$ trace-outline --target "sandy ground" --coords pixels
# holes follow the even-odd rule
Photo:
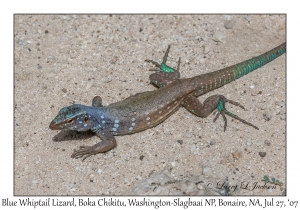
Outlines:
[[[179,56],[181,59],[181,77],[185,78],[217,70],[263,53],[286,41],[286,15],[15,15],[15,64],[14,79],[15,83],[14,162],[14,195],[123,195],[136,193],[133,189],[154,175],[167,171],[173,182],[182,181],[194,176],[219,177],[226,177],[230,186],[239,185],[239,190],[231,193],[237,195],[281,195],[286,185],[286,123],[285,119],[286,79],[285,54],[260,69],[221,88],[199,97],[201,101],[214,94],[220,94],[245,106],[247,111],[228,104],[227,109],[261,128],[257,130],[229,117],[227,130],[223,133],[223,120],[219,119],[213,124],[213,114],[204,119],[194,116],[182,108],[161,124],[151,129],[136,134],[116,137],[118,146],[109,152],[92,156],[83,162],[79,159],[70,159],[71,154],[82,145],[92,145],[99,142],[99,138],[89,133],[51,131],[48,126],[61,108],[76,103],[91,105],[94,95],[100,95],[105,105],[122,100],[136,93],[157,89],[149,82],[151,64],[144,62],[146,58],[160,62],[168,45],[172,45],[168,60],[169,65],[175,67]],[[264,174],[284,182],[282,187],[277,186],[273,189],[252,189],[256,182],[260,185],[265,185],[262,181]],[[251,189],[243,189],[242,184],[248,184]],[[186,194],[178,189],[172,194]]]

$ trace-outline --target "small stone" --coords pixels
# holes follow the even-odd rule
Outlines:
[[[234,158],[238,160],[238,159],[242,158],[242,152],[238,151],[234,151],[236,152],[231,153]]]
[[[232,29],[233,27],[233,22],[230,20],[225,20],[225,21],[224,25],[226,29]]]
[[[275,104],[282,107],[285,106],[285,102],[281,102],[277,101],[276,103],[275,101]]]
[[[268,146],[270,146],[271,143],[269,142],[271,141],[265,140],[264,143]]]
[[[124,182],[125,181],[124,183],[128,186],[130,186],[132,182],[132,179],[130,178],[125,178]]]
[[[259,154],[261,157],[265,157],[266,156],[266,152],[259,152]]]
[[[223,41],[226,37],[227,36],[223,33],[219,31],[216,31],[213,38],[212,39],[217,42],[225,42]]]
[[[74,185],[74,183],[70,183],[68,187],[70,190]]]
[[[193,144],[190,148],[191,152],[195,152],[196,150],[196,146]]]
[[[266,121],[270,121],[272,117],[270,113],[266,112],[263,114],[263,116]]]
[[[112,64],[116,64],[116,63],[118,59],[117,55],[116,57],[115,55],[110,62]]]
[[[202,174],[207,176],[211,174],[211,168],[207,167],[205,167],[204,169],[203,167]]]
[[[210,140],[210,145],[215,145],[216,144],[215,140],[211,139],[213,140]]]
[[[282,120],[285,120],[286,119],[286,115],[284,114],[280,116],[281,121]]]
[[[206,54],[210,52],[210,47],[208,46],[204,46],[204,50],[203,53]],[[200,61],[201,63],[201,60]]]
[[[191,134],[187,132],[185,133],[185,137],[190,138],[191,136]]]
[[[252,89],[256,87],[254,85],[250,85],[251,90]]]
[[[164,134],[166,135],[170,135],[171,134],[170,131],[165,131]]]
[[[112,81],[112,79],[111,78],[107,78],[104,82],[104,83],[108,83]]]
[[[183,144],[183,140],[177,140],[177,141],[181,146]]]
[[[68,91],[66,90],[68,89],[64,88],[61,90],[65,93]]]
[[[97,172],[100,174],[101,172],[102,174],[102,170],[100,168]]]
[[[244,17],[249,23],[251,21],[251,17],[248,15],[244,15]]]
[[[205,61],[207,61],[203,58],[201,58],[200,61],[201,64],[205,64]]]
[[[32,182],[33,184],[37,184],[39,182],[37,180],[33,180]]]
[[[249,139],[247,142],[247,146],[251,146],[252,145],[252,141]]]

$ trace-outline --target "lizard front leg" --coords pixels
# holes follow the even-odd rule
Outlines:
[[[92,155],[94,155],[98,153],[103,153],[112,149],[117,146],[117,145],[116,141],[114,137],[110,132],[101,130],[100,129],[96,131],[97,136],[98,136],[103,140],[93,146],[81,146],[79,150],[75,150],[71,157],[76,159],[79,158],[83,157],[82,161],[83,161],[88,157]]]
[[[225,103],[227,102],[240,107],[245,110],[245,108],[240,104],[231,100],[226,99],[224,96],[220,95],[215,95],[211,96],[204,101],[203,106],[202,104],[196,97],[191,94],[190,94],[182,101],[182,105],[188,110],[192,113],[200,117],[206,118],[204,117],[206,117],[210,114],[216,109],[217,109],[218,113],[215,118],[214,121],[215,122],[221,114],[223,118],[224,122],[224,131],[226,130],[227,122],[227,120],[225,114],[230,116],[256,129],[260,129],[259,128],[252,124],[244,120],[228,111],[225,107]]]

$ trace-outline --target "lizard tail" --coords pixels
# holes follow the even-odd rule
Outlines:
[[[259,68],[273,60],[280,56],[286,52],[286,43],[284,43],[279,46],[263,54],[248,60],[229,67],[228,66],[228,70],[231,70],[233,75],[232,79],[235,80]]]

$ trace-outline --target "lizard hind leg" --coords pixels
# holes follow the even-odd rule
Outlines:
[[[157,71],[149,76],[150,81],[154,84],[159,87],[163,87],[171,83],[175,80],[180,78],[179,65],[180,67],[180,58],[179,58],[177,66],[177,69],[175,69],[167,65],[166,64],[167,59],[170,48],[170,45],[169,45],[163,59],[162,63],[160,64],[152,60],[145,60],[145,61],[153,64],[157,67],[159,68],[155,69],[150,69],[150,71]]]
[[[183,100],[182,105],[189,111],[197,116],[205,118],[206,117],[210,114],[211,114],[216,108],[218,112],[216,116],[213,121],[215,122],[218,118],[221,115],[224,121],[224,131],[226,130],[227,124],[227,120],[225,114],[231,116],[231,117],[236,119],[247,125],[251,126],[256,129],[260,129],[259,128],[252,124],[242,119],[236,115],[228,111],[225,107],[225,103],[227,102],[239,107],[245,110],[245,108],[239,103],[225,98],[224,96],[220,95],[215,95],[211,96],[205,100],[203,104],[194,96],[190,94]]]
[[[168,85],[175,81],[175,80],[180,78],[180,74],[179,71],[175,71],[177,72],[168,73],[164,72],[157,72],[150,75],[149,78],[152,83],[159,87],[163,87]]]

